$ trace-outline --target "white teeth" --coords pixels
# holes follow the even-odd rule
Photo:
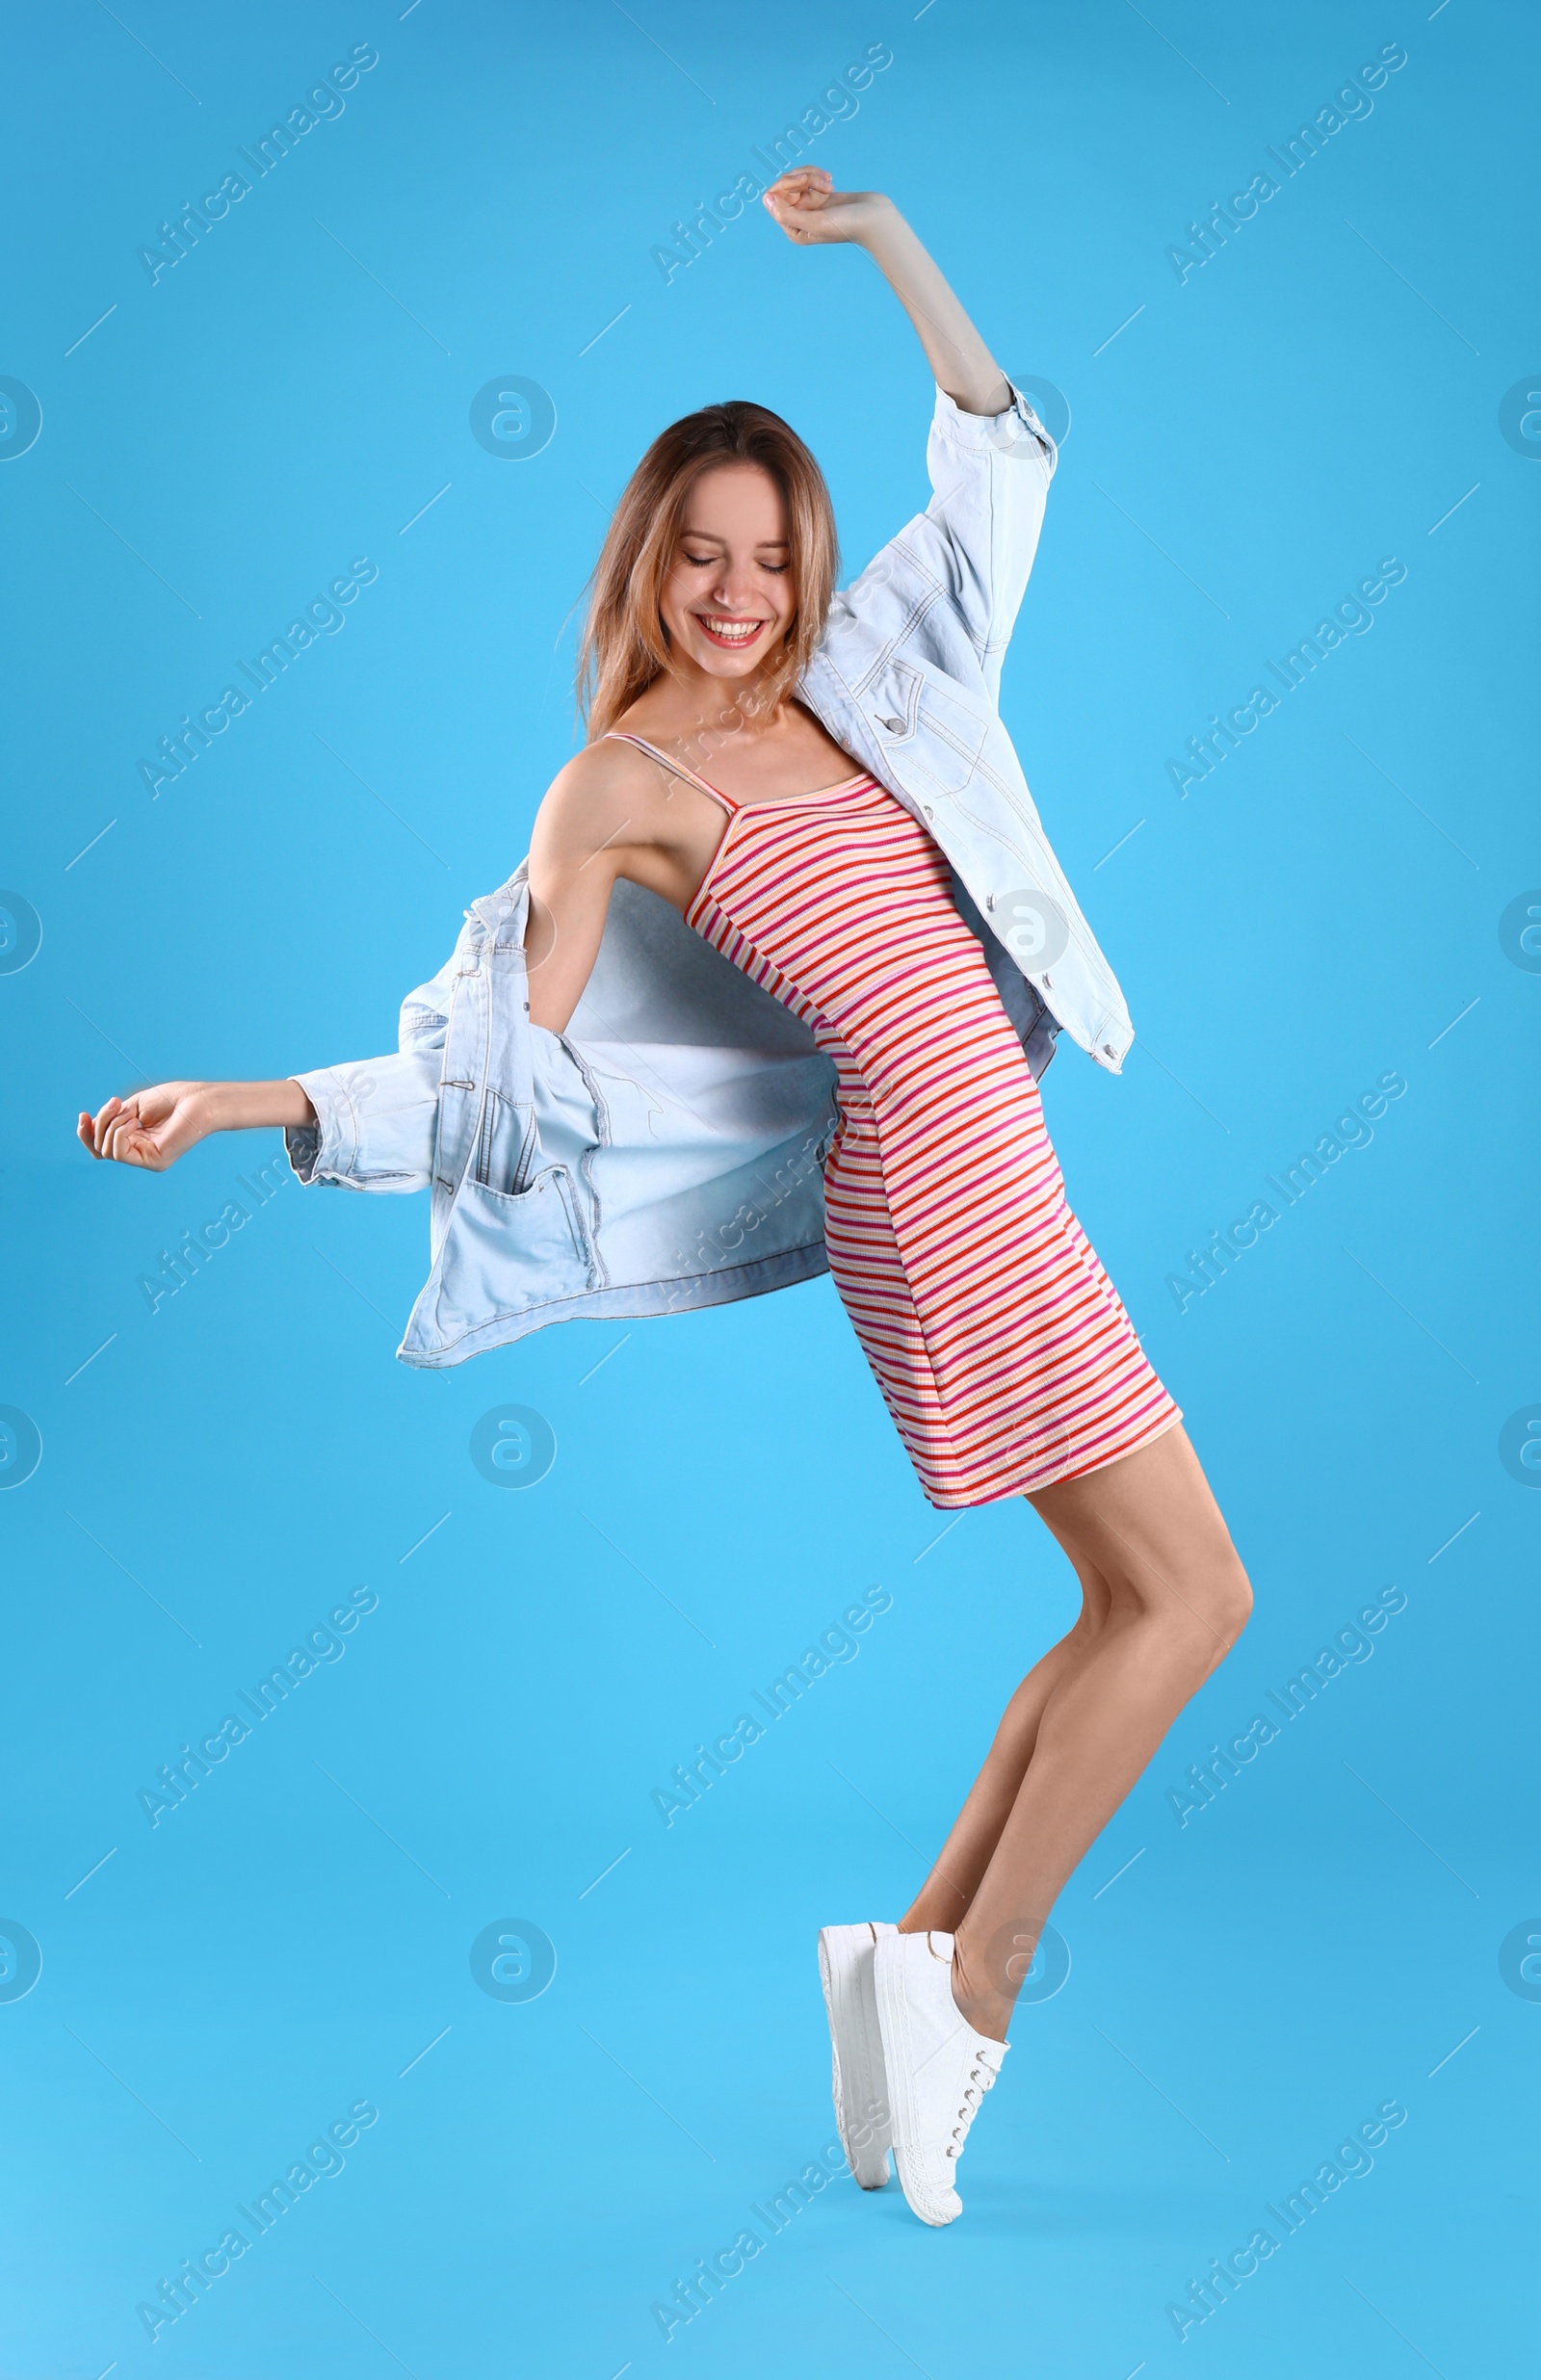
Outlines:
[[[703,624],[712,634],[724,641],[739,642],[748,642],[757,634],[762,623],[755,621],[746,623],[731,620],[703,617]]]

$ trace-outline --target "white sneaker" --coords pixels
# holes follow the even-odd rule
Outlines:
[[[949,2224],[962,2211],[954,2184],[955,2165],[984,2092],[993,2086],[1008,2046],[976,2032],[957,2009],[952,1991],[953,1934],[942,1932],[901,1934],[896,1931],[876,1944],[874,1962],[878,2017],[893,2111],[892,2132],[896,2166],[906,2200],[918,2218],[935,2227]]]
[[[874,1978],[874,1958],[876,1940],[896,1933],[892,1924],[873,1922],[824,1927],[819,1934],[819,1960],[832,2046],[832,2091],[839,2136],[855,2179],[863,2189],[880,2189],[890,2177],[891,2115]]]

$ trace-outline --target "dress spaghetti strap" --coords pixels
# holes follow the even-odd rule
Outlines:
[[[740,805],[692,771],[645,740],[627,731],[612,730],[602,740],[618,740],[625,741],[653,757],[670,772],[696,785],[724,808],[730,818],[737,815]]]

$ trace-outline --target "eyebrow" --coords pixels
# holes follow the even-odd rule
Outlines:
[[[725,546],[727,541],[717,534],[701,530],[684,528],[680,533],[682,536],[699,542],[707,542]],[[755,551],[768,547],[782,550],[790,550],[789,540],[780,539],[757,540]]]

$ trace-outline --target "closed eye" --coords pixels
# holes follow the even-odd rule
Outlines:
[[[722,559],[716,555],[697,555],[685,551],[681,558],[686,563],[697,568],[713,566]],[[791,566],[786,562],[776,564],[763,560],[758,566],[774,575],[782,574]]]

